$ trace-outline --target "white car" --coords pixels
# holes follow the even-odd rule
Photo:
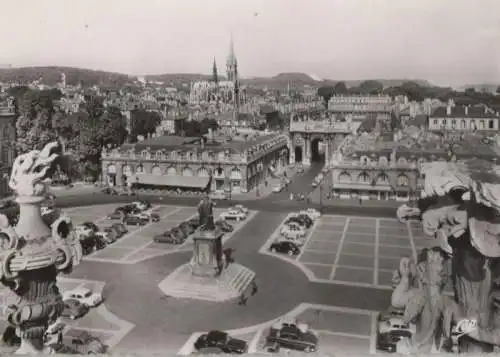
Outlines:
[[[211,199],[216,199],[225,200],[227,198],[225,192],[219,191],[217,191],[210,193],[210,195],[209,195]]]
[[[304,210],[299,212],[299,214],[304,214],[308,216],[313,220],[315,220],[321,217],[321,213],[317,210],[312,208],[308,208],[310,209]]]
[[[138,213],[132,215],[135,216],[141,219],[157,222],[160,220],[160,216],[156,213],[152,212],[152,210],[149,210]]]
[[[42,216],[52,213],[56,211],[54,208],[51,208],[46,206],[42,206],[41,209],[41,214]]]
[[[134,201],[132,204],[136,206],[137,208],[138,209],[142,211],[148,210],[150,208],[146,203],[139,201]]]
[[[233,220],[240,221],[246,219],[246,213],[243,212],[239,210],[228,210],[230,211],[223,212],[220,216],[221,219],[228,220]]]
[[[318,182],[317,181],[313,181],[312,183],[312,187],[315,188],[318,186]]]
[[[379,327],[378,325],[379,333],[388,333],[392,331],[399,330],[404,330],[409,331],[412,335],[416,333],[416,328],[415,324],[411,323],[405,324],[403,320],[401,318],[397,317],[393,317],[388,319],[384,321],[379,321]]]
[[[236,205],[230,208],[229,210],[236,210],[236,211],[238,210],[246,214],[248,214],[249,211],[248,208],[247,208],[242,205],[238,204],[239,205]]]
[[[291,238],[295,239],[299,238],[303,238],[307,235],[306,234],[305,230],[301,227],[295,224],[291,224],[287,225],[284,225],[280,231],[281,235],[287,238]]]
[[[76,288],[76,289],[64,292],[63,297],[64,300],[69,299],[73,299],[77,300],[81,303],[86,305],[90,307],[94,307],[100,304],[103,300],[101,293],[93,293],[90,289],[84,288]]]
[[[283,187],[281,185],[277,185],[272,188],[272,192],[277,193],[281,192]]]
[[[74,231],[79,240],[80,239],[86,238],[92,235],[93,232],[92,229],[86,226],[82,225],[77,225],[79,226],[74,227]]]

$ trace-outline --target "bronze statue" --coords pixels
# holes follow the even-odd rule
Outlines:
[[[208,194],[200,201],[198,205],[199,225],[201,231],[211,231],[215,230],[215,226],[213,212],[213,208],[215,204],[211,199]]]

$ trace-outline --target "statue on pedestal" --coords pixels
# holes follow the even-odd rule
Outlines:
[[[7,317],[8,322],[15,327],[17,333],[21,339],[21,345],[17,354],[36,354],[50,352],[45,349],[43,343],[44,334],[49,324],[56,320],[62,313],[64,306],[57,284],[56,278],[59,272],[69,273],[73,267],[79,263],[82,257],[81,245],[73,234],[70,217],[60,216],[49,228],[42,218],[40,210],[41,203],[46,200],[47,187],[44,181],[54,173],[56,160],[61,157],[59,143],[54,142],[46,145],[42,151],[35,150],[18,156],[15,161],[9,183],[10,188],[17,194],[16,200],[20,205],[19,221],[13,228],[5,215],[0,215],[0,230],[4,241],[0,250],[0,283],[9,288],[13,293],[14,300],[9,303],[16,307],[11,309]]]
[[[211,231],[215,230],[215,226],[213,212],[213,207],[215,206],[215,202],[212,201],[208,194],[202,199],[198,205],[199,222],[199,226],[201,231]]]

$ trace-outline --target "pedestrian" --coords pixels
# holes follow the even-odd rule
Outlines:
[[[251,294],[252,296],[256,294],[258,291],[258,287],[255,281],[252,284],[252,289]]]

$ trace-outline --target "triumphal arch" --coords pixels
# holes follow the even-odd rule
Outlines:
[[[319,120],[301,120],[291,121],[290,125],[289,140],[290,164],[299,163],[310,166],[312,162],[324,161],[326,165],[329,165],[333,154],[345,139],[348,136],[356,132],[359,124],[355,122],[345,121],[335,121],[332,119],[323,119]]]

